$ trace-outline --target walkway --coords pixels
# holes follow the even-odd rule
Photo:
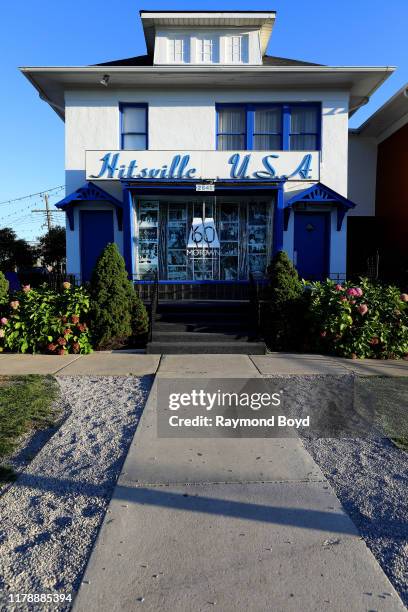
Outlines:
[[[275,374],[344,374],[352,369],[360,374],[408,375],[408,363],[353,362],[316,356],[273,355],[249,358],[241,355],[164,356],[156,366],[143,355],[105,355],[82,358],[64,367],[58,374],[99,373],[96,364],[99,358],[101,370],[111,369],[111,373],[145,372],[159,365],[155,384],[129,452],[87,569],[74,607],[76,611],[126,612],[140,609],[152,612],[192,612],[217,609],[223,612],[310,611],[401,611],[405,609],[398,596],[350,520],[320,470],[297,439],[159,439],[156,434],[156,389],[159,378],[259,377]],[[11,369],[12,361],[5,358],[0,363]]]
[[[96,352],[87,356],[69,355],[65,356],[37,355],[0,354],[0,375],[48,374],[69,375],[127,375],[132,374],[139,376],[156,373],[162,358],[163,360],[162,372],[166,371],[182,376],[183,372],[201,375],[220,376],[253,376],[326,374],[352,372],[359,375],[408,376],[408,361],[350,360],[317,355],[275,353],[257,356],[235,355],[177,355],[171,356],[149,355],[120,352]]]

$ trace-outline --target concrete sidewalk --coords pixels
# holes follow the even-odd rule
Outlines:
[[[74,611],[129,612],[139,608],[153,612],[192,612],[216,609],[226,612],[253,612],[370,611],[401,611],[405,609],[397,594],[341,506],[329,484],[298,438],[282,439],[178,439],[158,438],[156,432],[156,382],[162,377],[261,377],[276,373],[343,374],[349,371],[342,361],[318,357],[269,356],[249,358],[242,356],[189,356],[165,356],[161,361],[155,383],[125,463],[74,605]]]
[[[138,376],[154,374],[161,363],[160,373],[171,376],[186,375],[205,375],[234,377],[286,375],[321,375],[345,373],[351,372],[357,375],[366,376],[378,375],[383,376],[408,376],[408,361],[349,360],[318,355],[274,353],[256,356],[220,354],[159,356],[120,352],[96,352],[87,356],[70,355],[64,356],[40,355],[0,354],[0,375],[48,374],[69,375],[127,375],[132,374]]]

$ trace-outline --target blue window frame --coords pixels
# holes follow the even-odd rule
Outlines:
[[[216,150],[321,150],[321,103],[281,103],[241,104],[216,104],[216,111],[217,122],[216,127]]]
[[[120,148],[124,150],[148,150],[148,105],[144,103],[120,103],[119,107],[120,115]]]

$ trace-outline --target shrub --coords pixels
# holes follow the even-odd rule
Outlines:
[[[279,251],[274,257],[268,269],[269,285],[267,292],[267,304],[263,316],[263,326],[267,342],[273,348],[277,350],[294,348],[299,343],[299,331],[301,324],[303,286],[293,265],[285,252]]]
[[[132,326],[132,340],[134,344],[145,344],[147,337],[149,326],[149,320],[147,311],[140,297],[134,289],[133,292],[132,315],[131,328]]]
[[[109,243],[98,258],[91,280],[91,319],[92,323],[91,330],[95,347],[99,349],[123,345],[132,334],[132,312],[135,301],[135,293],[132,283],[128,279],[124,261],[115,243]]]
[[[309,298],[308,313],[310,345],[314,350],[351,358],[399,358],[408,356],[408,295],[402,294],[397,287],[371,283],[366,279],[361,279],[357,286],[350,283],[338,284],[329,280],[322,282],[305,284],[309,290]]]
[[[56,354],[80,353],[85,354],[91,352],[88,327],[84,319],[89,310],[89,294],[82,288],[71,287],[70,283],[63,283],[63,292],[57,292],[44,285],[36,289],[31,289],[29,285],[23,286],[22,290],[14,294],[13,298],[8,305],[8,310],[0,322],[0,338],[3,342],[4,348],[21,353],[29,353],[45,352]]]
[[[3,273],[0,270],[0,313],[2,312],[2,308],[8,301],[8,296],[9,284]]]

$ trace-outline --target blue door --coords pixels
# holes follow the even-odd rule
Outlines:
[[[327,277],[329,270],[329,244],[330,218],[329,213],[307,212],[295,212],[294,241],[295,264],[301,278],[312,280],[321,280]]]
[[[82,281],[88,281],[90,279],[98,257],[107,244],[114,242],[113,217],[113,211],[80,211],[81,265]]]

